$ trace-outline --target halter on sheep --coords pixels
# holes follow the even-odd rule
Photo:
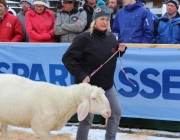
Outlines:
[[[82,83],[77,85],[67,86],[68,87],[54,85],[49,83],[33,81],[16,75],[10,74],[0,74],[0,113],[1,131],[6,140],[11,140],[8,134],[7,130],[7,126],[10,125],[28,128],[32,128],[35,133],[43,140],[52,140],[50,132],[52,130],[58,130],[62,128],[77,110],[78,118],[81,121],[86,117],[89,112],[93,114],[97,112],[105,117],[109,117],[111,113],[109,102],[104,94],[104,90],[95,86],[92,86],[86,83]]]

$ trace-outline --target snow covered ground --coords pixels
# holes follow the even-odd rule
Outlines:
[[[119,128],[116,139],[119,140],[180,140],[180,132],[175,132],[159,131],[155,130],[139,129],[120,128]],[[104,135],[105,133],[104,126],[100,125],[94,125],[93,125],[91,130],[90,128],[89,137],[92,138],[94,140],[104,140]],[[61,130],[57,131],[53,131],[50,133],[54,134],[65,133],[69,133],[73,135],[71,136],[75,138],[75,137],[77,130],[77,124],[74,124],[68,123],[68,125],[63,127]],[[11,126],[9,126],[9,129],[12,130],[19,130],[24,131],[29,133],[33,133],[32,129],[27,129]]]

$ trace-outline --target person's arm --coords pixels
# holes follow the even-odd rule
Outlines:
[[[24,35],[23,31],[22,26],[18,18],[16,18],[15,21],[15,25],[13,31],[13,39],[12,37],[11,42],[19,42],[23,41],[24,37]]]
[[[68,31],[63,29],[61,26],[62,24],[62,19],[61,19],[62,17],[59,12],[57,15],[56,21],[54,27],[54,31],[55,35],[63,35],[68,33]]]
[[[127,46],[123,43],[119,43],[119,45],[118,49],[120,52],[120,57],[122,57],[125,52],[127,48]]]
[[[154,24],[151,13],[147,11],[144,11],[143,16],[143,32],[142,39],[141,43],[151,43],[152,40],[154,36]]]
[[[87,23],[87,15],[85,11],[83,11],[79,13],[79,16],[77,21],[74,25],[74,22],[73,24],[67,23],[63,23],[61,27],[62,27],[62,29],[73,32],[75,32],[79,33],[83,31]]]
[[[82,81],[88,76],[88,74],[82,70],[80,66],[79,67],[78,62],[82,59],[83,55],[84,46],[85,48],[87,43],[88,43],[86,39],[84,38],[82,34],[80,34],[80,35],[76,37],[70,46],[65,53],[62,58],[62,61],[65,66],[71,75],[72,75]]]

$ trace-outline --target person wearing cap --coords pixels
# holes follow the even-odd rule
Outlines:
[[[34,7],[33,7],[26,12],[25,16],[25,20],[26,30],[28,34],[29,38],[29,42],[55,42],[54,26],[55,22],[55,17],[53,13],[49,8],[48,10],[47,1],[48,0],[34,0],[33,3]]]
[[[105,64],[92,76],[91,74],[99,67],[104,63],[119,49],[121,57],[125,53],[126,47],[123,43],[119,45],[117,41],[115,36],[111,33],[110,24],[110,20],[111,12],[109,8],[105,5],[101,5],[94,8],[93,18],[92,22],[90,26],[90,30],[84,32],[77,36],[72,43],[63,56],[62,61],[67,69],[74,78],[74,83],[76,84],[85,82],[86,83],[100,87],[105,90],[105,94],[109,101],[111,109],[111,115],[108,119],[107,123],[106,128],[105,140],[115,140],[117,130],[120,122],[121,114],[121,110],[119,97],[117,91],[113,85],[113,81],[117,58],[118,54],[113,57]],[[88,133],[92,123],[94,115],[89,113],[87,116],[84,116],[85,119],[79,122],[78,131],[77,130],[76,140],[87,140],[88,136]]]
[[[154,23],[151,15],[149,11],[144,8],[140,0],[123,0],[123,5],[124,7],[120,10],[118,12],[114,20],[113,25],[112,32],[115,33],[119,33],[118,43],[124,42],[122,43],[151,43],[152,40],[154,36]]]
[[[59,13],[63,10],[63,6],[61,0],[59,0],[56,5],[56,13]]]
[[[85,27],[87,23],[87,16],[85,11],[81,9],[78,9],[78,4],[76,0],[64,0],[63,3],[63,7],[64,7],[62,11],[61,12],[57,14],[57,16],[54,28],[55,35],[60,35],[61,41],[62,42],[71,43],[77,35],[81,33]]]
[[[155,38],[153,42],[153,43],[164,44],[180,44],[180,15],[178,11],[179,5],[179,1],[177,0],[168,0],[166,4],[166,13],[161,17],[159,19],[155,24]]]
[[[89,29],[90,25],[92,21],[92,17],[94,9],[96,6],[96,0],[85,0],[85,2],[83,6],[83,8],[85,11],[87,15],[87,23],[85,28],[84,31],[88,29]]]
[[[31,8],[32,4],[32,0],[21,0],[20,3],[22,8],[18,14],[16,15],[20,21],[21,24],[23,28],[24,36],[23,42],[29,42],[29,37],[26,30],[25,23],[25,15],[29,8]]]
[[[4,0],[0,0],[0,42],[21,42],[23,40],[24,36],[23,32],[22,27],[18,18],[15,16],[9,13],[7,9],[6,1]]]
[[[121,9],[123,7],[122,2],[122,0],[109,0],[108,3],[108,7],[110,8],[111,12],[111,18],[110,22],[111,28],[111,30],[113,25],[114,19],[119,9]]]
[[[145,0],[141,0],[142,3],[145,9],[146,8],[151,14],[154,22],[158,20],[159,18],[156,14],[152,13],[148,7],[146,5],[146,1]]]

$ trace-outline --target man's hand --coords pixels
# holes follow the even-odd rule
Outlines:
[[[74,23],[79,24],[83,23],[82,22],[81,20],[78,20]]]

